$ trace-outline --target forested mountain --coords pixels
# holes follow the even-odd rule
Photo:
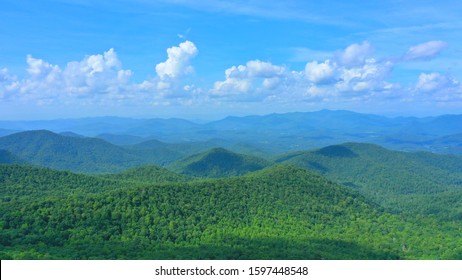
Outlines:
[[[162,166],[167,165],[173,162],[196,153],[210,148],[207,144],[201,143],[166,143],[154,139],[142,142],[135,145],[127,146],[125,147],[133,153],[145,158],[157,164]]]
[[[121,147],[113,145],[102,140],[93,138],[87,138],[69,137],[53,133],[49,131],[41,130],[22,132],[0,138],[0,149],[7,150],[22,159],[33,164],[39,165],[61,170],[69,170],[90,173],[112,172],[126,169],[138,165],[146,164],[148,163],[136,155],[130,153]]]
[[[462,158],[457,156],[441,155],[422,152],[418,153],[391,151],[374,144],[347,143],[346,144],[330,146],[316,150],[290,153],[277,158],[277,162],[289,163],[315,171],[335,181],[354,188],[355,190],[390,210],[398,212],[415,212],[429,214],[436,214],[458,219],[462,218]]]
[[[189,157],[178,161],[168,166],[169,169],[189,176],[217,178],[243,175],[250,172],[259,170],[271,165],[271,162],[257,157],[235,153],[222,148],[215,148],[208,151],[198,154]]]
[[[0,138],[0,148],[16,155],[19,161],[9,161],[5,163],[19,163],[26,162],[59,170],[68,170],[86,173],[112,173],[143,165],[152,164],[164,166],[178,160],[209,149],[225,144],[239,150],[249,151],[258,154],[263,154],[259,150],[252,147],[214,139],[204,142],[165,143],[154,139],[142,142],[135,145],[118,146],[97,138],[89,138],[68,132],[63,135],[44,130],[21,132]]]
[[[1,150],[0,148],[0,164],[19,164],[24,163],[26,162],[22,160],[8,151],[6,150]]]
[[[2,195],[0,201],[5,202],[24,200],[24,203],[33,202],[36,198],[65,197],[72,195],[87,195],[93,193],[99,193],[110,190],[127,187],[133,184],[94,176],[74,173],[67,171],[59,171],[41,167],[2,164],[0,167],[0,189]]]

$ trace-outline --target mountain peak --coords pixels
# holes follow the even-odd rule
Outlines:
[[[270,165],[269,161],[256,157],[235,153],[220,147],[217,147],[198,154],[197,154],[176,162],[170,165],[170,169],[187,175],[202,177],[219,177],[236,176],[246,174],[246,173],[258,170]]]

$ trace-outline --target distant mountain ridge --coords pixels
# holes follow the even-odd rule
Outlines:
[[[428,151],[442,153],[462,154],[462,149],[460,141],[442,142],[441,138],[462,134],[462,115],[446,115],[422,118],[412,117],[400,117],[392,118],[370,114],[364,114],[341,110],[322,110],[314,112],[301,112],[265,115],[261,116],[229,117],[219,120],[201,124],[181,119],[137,119],[114,117],[106,117],[42,121],[0,121],[0,128],[8,134],[12,131],[46,129],[59,133],[69,131],[86,136],[99,137],[119,145],[135,145],[141,143],[142,139],[156,139],[160,141],[177,143],[204,142],[214,139],[221,139],[242,147],[252,147],[273,155],[290,151],[318,148],[325,146],[347,142],[365,142],[378,144],[391,149],[415,151]]]

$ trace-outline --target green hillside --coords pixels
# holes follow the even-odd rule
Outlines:
[[[90,175],[78,174],[67,171],[59,171],[41,167],[14,165],[4,164],[0,166],[0,185],[1,201],[15,201],[18,199],[24,199],[26,200],[34,198],[65,197],[69,195],[87,195],[93,193],[98,193],[119,188],[123,188],[135,184],[102,178]]]
[[[1,150],[0,148],[0,164],[20,164],[26,162],[22,160],[8,151],[6,150]]]
[[[138,144],[124,147],[132,153],[144,158],[157,165],[164,166],[169,164],[180,159],[195,153],[197,151],[195,146],[191,146],[187,144],[184,146],[180,144],[174,144],[166,143],[153,139]]]
[[[60,170],[70,170],[79,172],[92,173],[117,172],[132,167],[148,163],[137,155],[132,154],[125,149],[95,138],[87,138],[69,137],[53,133],[49,131],[40,130],[34,131],[21,132],[0,138],[0,149],[5,149],[30,163]]]
[[[462,197],[462,161],[460,157],[427,153],[414,153],[391,151],[372,144],[347,143],[340,145],[335,145],[312,151],[304,151],[287,154],[280,157],[275,161],[292,164],[315,171],[335,181],[351,187],[364,196],[385,207],[396,212],[400,211],[428,214],[434,214],[457,219],[462,218],[462,199],[457,199]]]
[[[215,178],[242,175],[250,172],[259,170],[272,164],[269,161],[256,157],[232,152],[222,148],[215,148],[205,152],[188,157],[182,160],[180,160],[168,166],[169,169],[179,173],[191,176]]]
[[[29,178],[41,177],[45,180],[24,180],[24,186],[32,192],[27,197],[20,193],[9,192],[11,197],[0,202],[0,258],[5,259],[176,259],[403,259],[462,259],[462,223],[443,222],[423,217],[416,219],[384,213],[361,197],[356,196],[348,188],[331,182],[311,172],[291,166],[274,166],[242,177],[167,184],[144,184],[130,185],[126,180],[123,188],[117,187],[83,195],[74,192],[72,185],[87,181],[91,176],[52,171],[45,169],[24,169],[24,178],[31,171]],[[58,180],[67,173],[69,185],[61,188],[60,192],[69,191],[67,196],[55,195],[49,186],[47,196],[33,195],[33,191],[39,192],[53,180]]]
[[[187,177],[180,175],[166,169],[153,165],[147,165],[149,166],[144,166],[132,168],[128,170],[115,174],[101,175],[102,177],[123,180],[136,181],[141,182],[154,183],[179,182],[186,181]]]

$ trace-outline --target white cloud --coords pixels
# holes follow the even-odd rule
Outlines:
[[[218,95],[233,94],[248,93],[251,88],[251,81],[248,79],[242,79],[227,77],[226,80],[222,81],[216,81],[212,90],[211,90],[213,93]]]
[[[428,73],[421,73],[416,84],[415,89],[418,93],[420,92],[424,93],[447,94],[455,94],[462,97],[462,86],[458,81],[451,77],[435,72],[427,74]]]
[[[157,90],[161,92],[165,96],[177,97],[181,90],[180,79],[187,74],[191,74],[194,70],[189,61],[196,56],[198,52],[198,50],[194,43],[190,41],[185,41],[178,46],[174,46],[167,49],[167,53],[168,57],[167,60],[156,65],[155,69],[158,76],[157,86]]]
[[[26,60],[28,65],[27,71],[31,77],[39,79],[43,79],[43,78],[47,79],[47,77],[51,76],[55,76],[59,74],[60,70],[58,66],[54,65],[52,65],[40,59],[36,59],[34,58],[30,55],[28,55]]]
[[[7,68],[4,68],[0,69],[0,99],[5,99],[7,98],[7,94],[10,93],[15,92],[18,88],[19,85],[15,76],[10,75],[8,70]]]
[[[184,93],[198,94],[201,89],[187,90],[183,89],[181,78],[193,71],[190,61],[198,52],[196,47],[191,41],[187,41],[167,49],[167,60],[156,65],[157,77],[138,83],[131,82],[133,74],[132,70],[124,69],[114,49],[110,49],[102,54],[96,54],[87,56],[80,61],[72,61],[61,67],[33,57],[29,54],[26,59],[27,64],[26,75],[21,80],[9,75],[6,68],[0,70],[0,98],[4,99],[8,96],[14,96],[18,100],[35,101],[42,104],[78,102],[87,104],[104,102],[106,104],[123,100],[142,100],[150,99],[163,104],[159,99],[170,98],[185,98]]]
[[[274,65],[268,62],[263,62],[259,60],[254,60],[247,62],[246,67],[246,69],[249,77],[264,78],[270,78],[281,75],[284,71],[284,67]]]
[[[366,41],[360,44],[353,44],[349,45],[346,49],[342,51],[337,54],[338,60],[340,64],[348,66],[357,65],[364,63],[364,62],[373,51],[373,49],[370,43]]]
[[[282,80],[280,78],[284,75],[285,67],[274,65],[269,62],[265,62],[258,60],[247,61],[246,65],[233,66],[225,70],[225,81],[216,81],[213,88],[210,92],[213,94],[223,96],[247,93],[251,91],[261,91],[261,87],[267,90],[274,90]]]
[[[193,57],[197,55],[198,51],[196,47],[193,42],[188,41],[179,44],[179,46],[174,46],[167,49],[168,56],[167,60],[156,65],[155,69],[159,77],[163,80],[168,78],[173,79],[177,78],[182,75],[192,73],[193,69],[189,62]]]
[[[272,106],[313,103],[332,102],[339,104],[347,102],[379,101],[389,99],[440,101],[462,98],[462,87],[459,82],[450,76],[437,73],[422,73],[415,84],[402,85],[388,81],[395,64],[401,62],[371,57],[373,47],[367,42],[351,45],[340,52],[332,53],[332,58],[321,62],[316,60],[308,61],[302,71],[292,70],[286,66],[276,65],[267,61],[251,60],[241,65],[228,67],[224,72],[224,80],[214,81],[211,87],[200,87],[187,75],[193,72],[191,61],[198,53],[197,47],[190,40],[175,46],[168,48],[166,60],[156,65],[156,76],[139,83],[131,82],[133,74],[131,70],[125,69],[113,48],[103,53],[87,56],[80,61],[72,61],[61,67],[27,55],[26,76],[20,79],[10,74],[6,68],[0,69],[0,99],[4,100],[14,98],[28,102],[61,104],[119,104],[171,106],[197,106],[207,104],[237,104],[250,101],[261,101]],[[433,41],[410,48],[407,57],[414,59],[422,59],[434,56],[445,47],[445,43],[434,43],[440,41]]]
[[[132,75],[132,71],[122,69],[122,65],[113,48],[102,54],[88,56],[80,62],[69,62],[63,72],[63,79],[65,84],[66,92],[70,95],[82,96],[98,94],[120,94],[125,92],[129,86],[129,82]]]
[[[303,71],[290,71],[285,67],[257,60],[249,61],[245,65],[233,66],[225,70],[225,80],[215,82],[214,87],[210,92],[215,95],[232,97],[231,100],[236,101],[240,95],[245,100],[250,96],[255,100],[264,100],[271,96],[272,100],[290,100],[294,102],[299,102],[319,100],[347,100],[354,97],[355,99],[368,98],[373,95],[379,94],[386,95],[399,86],[386,81],[394,65],[389,60],[379,61],[372,58],[366,58],[372,47],[366,42],[360,45],[356,44],[349,46],[341,55],[343,62],[339,63],[329,60],[323,62],[313,61],[307,63]]]
[[[409,49],[404,56],[404,60],[419,60],[430,59],[434,57],[439,54],[442,50],[446,48],[448,44],[446,42],[442,41],[430,41],[425,43],[410,47]]]
[[[102,54],[92,55],[86,57],[80,61],[75,61],[69,62],[62,70],[58,65],[53,65],[41,59],[34,58],[30,55],[27,56],[26,61],[28,66],[26,72],[29,74],[21,80],[16,79],[13,81],[11,76],[8,76],[6,70],[2,70],[0,76],[0,80],[2,91],[12,94],[17,94],[17,98],[29,100],[37,100],[41,103],[48,103],[59,102],[71,97],[82,98],[98,98],[97,95],[111,96],[111,98],[120,98],[130,93],[131,88],[130,79],[133,73],[129,70],[124,70],[114,50],[110,49]],[[5,86],[8,81],[9,85]]]
[[[322,63],[318,63],[317,61],[310,62],[306,64],[305,69],[305,73],[306,77],[310,82],[317,83],[322,83],[330,81],[333,79],[337,68],[337,65],[329,60],[326,60],[326,61]]]
[[[374,59],[367,59],[362,66],[347,68],[341,68],[340,81],[335,85],[337,90],[341,92],[352,92],[375,91],[391,90],[392,85],[385,81],[391,71],[393,65],[391,62],[387,61],[379,63]]]

